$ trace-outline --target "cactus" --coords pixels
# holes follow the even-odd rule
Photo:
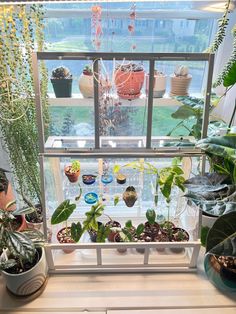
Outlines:
[[[177,66],[174,73],[176,75],[174,76],[180,77],[178,76],[184,77],[188,76],[189,72],[188,67],[186,66],[180,65],[182,66]]]

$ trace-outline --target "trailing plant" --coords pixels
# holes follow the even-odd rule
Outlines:
[[[227,0],[226,4],[225,5],[225,10],[222,17],[218,20],[218,29],[214,39],[212,43],[208,49],[205,51],[210,53],[214,53],[216,52],[223,41],[225,36],[225,32],[228,25],[228,21],[229,21],[228,17],[229,9],[231,2],[231,0]]]
[[[43,27],[44,27],[43,21],[44,13],[42,5],[32,5],[28,8],[24,5],[17,5],[15,6],[2,6],[0,13],[0,48],[1,52],[0,57],[0,99],[1,103],[0,126],[4,144],[9,154],[11,166],[16,183],[16,187],[20,194],[25,195],[30,198],[32,203],[37,203],[41,204],[41,195],[39,171],[38,156],[39,151],[38,142],[38,132],[36,124],[36,110],[34,100],[34,90],[32,60],[32,52],[35,50],[42,51],[44,48]],[[44,62],[40,62],[40,67],[41,85],[40,85],[45,127],[47,136],[48,115],[47,106],[47,73]]]

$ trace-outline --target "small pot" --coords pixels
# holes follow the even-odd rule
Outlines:
[[[187,231],[181,228],[177,228],[177,227],[172,229],[172,233],[171,242],[185,242],[189,241],[189,235]],[[186,249],[182,248],[170,248],[171,251],[175,253],[181,253]],[[181,237],[178,235],[181,234]]]
[[[173,73],[171,76],[170,74],[171,81],[171,85],[170,96],[188,96],[188,90],[190,83],[192,79],[192,77],[189,73],[187,76],[175,76]]]
[[[155,71],[154,70],[154,74],[153,91],[153,97],[156,98],[161,98],[164,96],[166,89],[166,82],[167,76],[161,72]],[[149,74],[147,74],[146,77],[146,90],[148,93],[149,87]]]
[[[113,180],[113,176],[109,174],[103,174],[101,177],[101,179],[102,183],[107,184],[111,183]]]
[[[79,78],[78,83],[80,91],[84,98],[93,98],[94,96],[94,81],[92,73],[91,75],[90,75],[82,73]]]
[[[42,208],[41,207],[38,203],[35,207],[35,208],[37,211],[37,216],[35,212],[30,213],[25,215],[27,226],[27,228],[31,229],[35,229],[40,230],[42,228],[43,222]]]
[[[135,203],[137,199],[138,198],[137,193],[134,187],[133,186],[129,186],[123,194],[123,200],[124,200],[127,207],[132,207]]]
[[[153,242],[155,240],[153,239],[157,236],[160,229],[160,225],[156,222],[153,224],[148,223],[150,222],[145,222],[144,229],[144,234],[148,236],[152,239]]]
[[[82,179],[83,183],[87,185],[91,185],[91,184],[95,183],[96,177],[97,176],[93,175],[87,174],[89,175],[82,175]]]
[[[59,98],[66,98],[71,97],[72,93],[72,79],[51,79],[51,81],[54,91],[56,97]]]
[[[95,204],[98,200],[98,195],[94,192],[90,192],[84,195],[84,199],[87,204]]]
[[[121,228],[121,224],[117,221],[111,220],[105,224],[106,227],[113,228]],[[112,229],[108,236],[108,241],[113,242],[114,242],[114,238],[117,233],[116,231],[112,231]]]
[[[64,170],[64,172],[68,179],[71,183],[74,183],[78,181],[78,178],[80,174],[80,170],[79,170],[76,172],[72,172],[72,173],[70,172],[71,166],[69,165],[70,166],[66,166]]]
[[[96,242],[97,238],[97,231],[93,229],[89,229],[88,231],[90,238],[90,239],[92,242]],[[98,222],[98,229],[102,224],[102,222]]]
[[[126,176],[122,174],[118,174],[116,177],[117,182],[118,184],[122,184],[126,183]]]
[[[154,242],[168,242],[170,241],[168,236],[167,235],[167,234],[159,232],[154,239]],[[157,248],[155,249],[159,252],[164,252],[165,250],[165,248]]]
[[[171,236],[172,232],[172,229],[175,228],[174,222],[173,224],[171,221],[165,221],[163,222],[165,223],[161,224],[161,228],[160,228],[162,233],[167,235],[170,236]]]
[[[114,242],[121,243],[125,241],[122,241],[122,240],[119,233],[116,233],[114,237]],[[123,253],[127,252],[127,249],[125,248],[117,248],[117,250],[118,252],[123,254]]]
[[[71,236],[71,228],[69,227],[65,227],[61,229],[60,229],[57,234],[57,238],[58,242],[62,244],[75,243],[73,239],[72,241],[70,234]],[[76,249],[63,249],[63,252],[67,254],[71,253]],[[67,232],[66,234],[66,230],[67,228]]]

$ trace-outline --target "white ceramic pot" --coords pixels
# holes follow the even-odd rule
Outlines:
[[[186,76],[175,76],[174,74],[170,75],[171,83],[170,97],[171,96],[188,96],[188,90],[192,77],[190,74]]]
[[[93,80],[93,75],[87,75],[82,73],[79,78],[78,83],[80,91],[84,98],[93,98],[94,96],[94,90],[93,85],[94,87]]]
[[[45,281],[47,277],[48,269],[46,259],[45,252],[43,248],[42,248],[37,249],[41,252],[42,252],[41,257],[37,264],[34,267],[27,271],[20,274],[11,274],[5,271],[2,271],[2,275],[5,280],[7,288],[14,294],[20,296],[27,296],[32,294],[41,288]]]
[[[156,98],[162,98],[165,93],[166,89],[166,80],[167,76],[163,74],[157,74],[155,75],[154,76],[154,80],[153,97]],[[147,75],[146,78],[146,89],[148,92],[149,76],[150,75]]]
[[[212,228],[213,224],[214,224],[218,217],[210,216],[208,216],[203,213],[202,214],[202,227],[205,227]]]

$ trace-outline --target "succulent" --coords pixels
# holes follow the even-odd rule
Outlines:
[[[185,77],[188,76],[189,72],[188,67],[186,66],[180,65],[182,66],[177,66],[174,73],[175,75],[175,76],[179,77],[179,76],[183,77],[181,76]]]
[[[83,70],[83,74],[86,75],[92,76],[93,72],[91,66],[90,65],[86,65]]]
[[[143,67],[143,65],[134,63],[126,63],[128,64],[118,65],[116,69],[117,70],[119,70],[125,72],[140,72],[144,70]]]
[[[63,66],[55,68],[52,72],[52,77],[50,78],[55,79],[70,79],[72,78],[72,74],[71,74],[69,69]]]
[[[71,172],[74,173],[78,172],[80,169],[80,162],[76,160],[74,160],[71,165]]]

